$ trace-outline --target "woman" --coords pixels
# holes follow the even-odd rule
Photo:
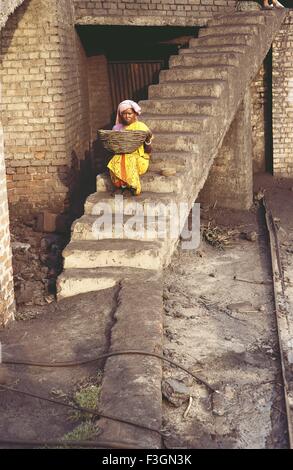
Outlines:
[[[144,174],[148,170],[151,151],[151,142],[153,137],[149,128],[142,122],[138,121],[138,117],[141,113],[141,109],[138,104],[131,100],[125,100],[119,104],[117,112],[116,124],[113,128],[113,130],[125,131],[140,130],[147,132],[146,142],[133,152],[129,154],[114,155],[108,165],[110,172],[111,179],[115,187],[120,188],[123,193],[126,188],[130,190],[132,194],[137,195],[141,193],[140,175]]]

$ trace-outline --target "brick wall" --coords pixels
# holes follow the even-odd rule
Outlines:
[[[46,207],[56,211],[62,211],[67,203],[72,182],[76,183],[79,173],[79,160],[84,158],[89,142],[87,73],[86,68],[86,57],[73,26],[73,5],[66,0],[51,0],[49,9],[45,0],[26,0],[10,18],[1,32],[1,75],[3,86],[3,99],[1,105],[3,120],[6,164],[9,177],[8,186],[11,213],[23,214]]]
[[[97,138],[97,129],[111,129],[113,124],[112,107],[112,100],[110,88],[110,83],[108,69],[108,62],[106,56],[102,54],[88,58],[88,79],[89,91],[90,113],[90,122],[91,144],[92,169],[94,174],[104,172],[109,159],[109,155],[102,146],[100,141]]]
[[[252,148],[253,164],[253,168],[254,172],[259,172],[265,170],[265,152],[264,129],[265,120],[264,119],[264,91],[265,86],[264,81],[265,69],[263,63],[256,77],[252,82],[250,87],[252,102],[252,112],[251,116],[252,134],[252,140],[253,144]]]
[[[292,47],[293,41],[293,11],[291,10],[284,23],[278,35],[273,42],[273,56],[272,60],[273,66],[273,82],[272,86],[273,90],[273,145],[274,159],[273,170],[275,175],[289,177],[293,177],[293,81],[293,51]]]
[[[103,129],[108,128],[112,122],[112,100],[110,90],[110,86],[108,70],[108,62],[106,57],[102,54],[88,58],[88,73],[89,87],[91,126],[91,140],[93,141],[96,137],[96,133],[97,129]]]
[[[0,327],[4,326],[8,321],[13,319],[15,310],[13,285],[12,264],[11,258],[12,258],[10,243],[9,218],[7,197],[6,178],[3,139],[3,131],[1,121],[0,124]]]
[[[254,173],[264,171],[268,169],[272,151],[271,144],[271,63],[271,55],[269,52],[256,77],[251,83],[250,89],[252,100],[252,112],[251,116],[252,132],[253,166]]]
[[[88,87],[87,58],[79,38],[73,27],[74,17],[74,12],[73,5],[66,0],[57,2],[57,11],[60,48],[60,78],[63,85],[63,89],[61,99],[61,106],[63,111],[62,120],[62,125],[65,131],[65,151],[67,166],[62,168],[62,181],[68,189],[67,196],[65,202],[66,207],[71,206],[74,198],[78,199],[80,195],[80,186],[85,185],[84,164],[85,160],[89,158],[90,136],[90,123]]]
[[[236,0],[111,0],[107,1],[99,0],[74,0],[76,22],[79,23],[115,24],[129,24],[144,25],[188,25],[192,26],[205,24],[207,20],[216,14],[230,9],[234,9],[236,4]]]

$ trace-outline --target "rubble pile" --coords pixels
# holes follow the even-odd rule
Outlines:
[[[36,225],[34,220],[23,222],[17,218],[11,221],[10,229],[11,231],[11,243],[13,258],[13,271],[16,305],[18,310],[27,307],[37,306],[41,307],[55,301],[56,285],[56,279],[62,270],[62,251],[67,242],[65,234],[39,232],[35,230]]]

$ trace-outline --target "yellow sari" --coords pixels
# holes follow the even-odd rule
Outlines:
[[[113,184],[117,187],[125,186],[126,185],[134,189],[137,196],[141,193],[141,185],[139,176],[144,174],[148,170],[150,155],[145,152],[143,144],[139,148],[130,154],[113,155],[113,157],[107,165],[110,170],[110,174]],[[140,130],[149,132],[149,128],[144,123],[136,120],[134,123],[124,127],[124,130]]]

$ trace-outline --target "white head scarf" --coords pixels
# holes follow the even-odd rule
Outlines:
[[[120,122],[120,114],[127,109],[132,108],[139,116],[141,113],[141,107],[135,102],[131,100],[123,100],[119,105],[117,111],[116,120],[116,124],[119,124]]]

